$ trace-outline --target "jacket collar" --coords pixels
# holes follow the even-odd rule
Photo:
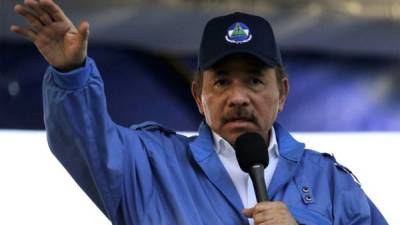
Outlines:
[[[275,130],[280,153],[280,156],[277,167],[272,178],[269,188],[268,193],[272,200],[277,192],[282,189],[285,184],[289,182],[298,170],[302,158],[304,153],[304,149],[305,145],[295,140],[286,129],[282,127],[279,123],[275,123],[274,126]]]
[[[194,139],[190,144],[190,149],[192,153],[193,157],[196,162],[200,167],[210,181],[218,190],[224,196],[228,203],[232,205],[236,210],[238,214],[237,220],[238,224],[248,224],[247,220],[241,213],[244,206],[241,201],[239,194],[236,189],[228,173],[219,158],[217,153],[213,148],[213,141],[212,134],[210,129],[205,122],[202,122],[199,128],[199,136]]]
[[[216,152],[213,148],[213,140],[212,133],[207,124],[203,121],[199,127],[199,136],[194,139],[190,144],[190,149],[195,160],[205,173],[211,182],[221,191],[228,201],[240,211],[243,207],[240,197],[235,188],[233,183],[218,156]],[[276,169],[271,181],[268,192],[269,197],[273,197],[279,189],[289,181],[294,175],[299,165],[304,152],[305,145],[295,140],[286,129],[276,122],[274,126],[279,149],[279,161]]]
[[[290,160],[296,162],[300,161],[304,152],[304,147],[305,147],[304,143],[301,143],[294,139],[288,131],[278,123],[276,122],[275,121],[274,126],[277,140],[279,148],[279,152],[282,157],[288,160]]]

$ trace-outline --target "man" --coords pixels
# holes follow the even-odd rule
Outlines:
[[[200,112],[205,118],[199,129],[199,136],[188,138],[180,135],[153,122],[147,122],[127,128],[121,127],[112,121],[107,112],[102,80],[93,60],[86,55],[90,24],[83,21],[77,29],[64,14],[60,7],[50,0],[27,0],[24,5],[15,5],[15,11],[27,19],[30,25],[29,29],[12,25],[11,30],[31,40],[51,66],[44,77],[43,91],[45,122],[49,145],[52,151],[81,187],[114,224],[139,224],[206,225],[227,224],[287,225],[298,224],[316,225],[333,224],[387,224],[383,217],[347,171],[328,155],[304,149],[304,144],[295,141],[284,128],[275,122],[278,112],[282,111],[289,88],[288,79],[283,72],[280,54],[270,24],[261,17],[240,13],[235,13],[215,18],[208,22],[204,31],[199,56],[199,73],[192,85],[192,92]],[[249,131],[258,132],[268,144],[270,163],[264,173],[271,201],[256,203],[249,177],[239,169],[232,146],[239,135]]]

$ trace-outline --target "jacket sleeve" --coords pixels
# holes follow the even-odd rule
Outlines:
[[[373,225],[388,225],[388,223],[385,219],[384,217],[372,201],[368,198],[368,202],[370,207],[370,211],[371,223]]]
[[[342,225],[340,224],[359,225],[386,225],[388,224],[383,216],[361,188],[360,184],[358,182],[357,178],[345,167],[335,162],[335,166],[336,168],[334,172],[335,181],[334,200],[333,204],[335,223],[333,224]]]
[[[86,193],[110,220],[114,221],[121,196],[121,187],[123,163],[122,154],[126,145],[124,138],[128,129],[117,126],[110,118],[107,112],[102,80],[94,62],[91,58],[87,58],[83,67],[67,73],[62,73],[50,66],[46,72],[43,83],[43,96],[44,118],[49,147],[53,153]]]

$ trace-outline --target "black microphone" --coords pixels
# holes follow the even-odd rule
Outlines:
[[[269,160],[268,151],[267,146],[262,136],[257,133],[253,132],[249,132],[243,134],[238,137],[235,143],[235,149],[236,157],[238,161],[240,167],[244,172],[249,173],[250,177],[251,177],[256,196],[257,202],[269,201],[264,176],[264,169],[268,166]]]

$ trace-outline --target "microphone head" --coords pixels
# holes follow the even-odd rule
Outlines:
[[[237,159],[240,167],[244,172],[248,173],[251,166],[258,164],[262,164],[265,169],[268,165],[269,161],[267,145],[261,135],[257,133],[253,132],[248,132],[239,136],[236,141],[234,147]]]

